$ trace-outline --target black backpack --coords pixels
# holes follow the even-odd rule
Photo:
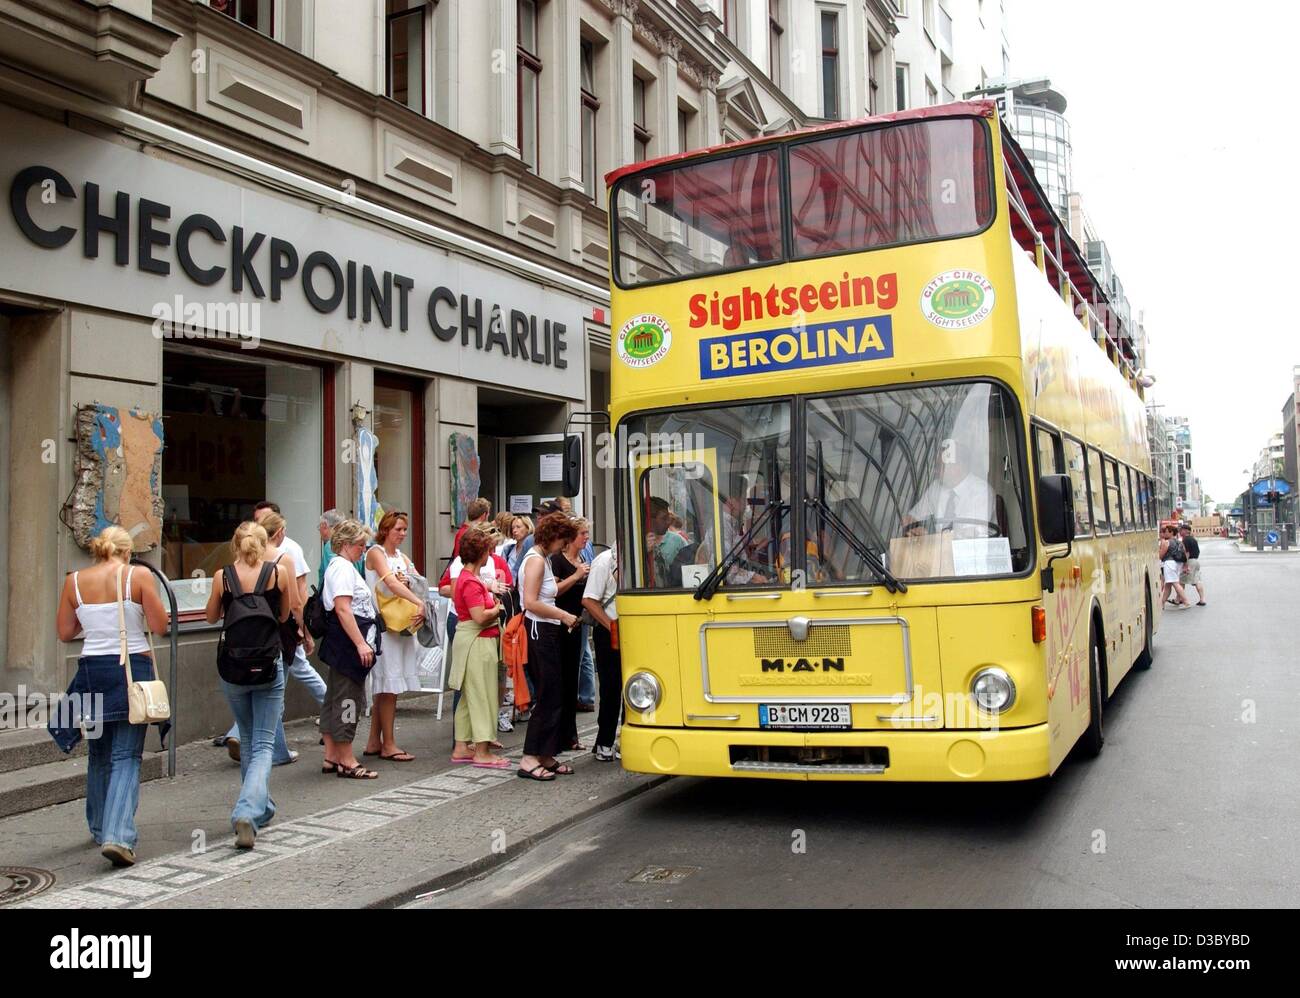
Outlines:
[[[1180,537],[1174,536],[1170,540],[1166,553],[1166,559],[1181,563],[1184,563],[1187,559],[1186,551]]]
[[[243,592],[233,565],[223,568],[226,606],[217,654],[219,676],[229,683],[242,686],[262,685],[274,681],[281,651],[280,623],[267,595],[267,585],[275,576],[275,564],[264,563],[252,594]]]
[[[314,585],[303,607],[303,622],[307,630],[313,638],[320,639],[324,637],[328,624],[328,612],[324,607],[322,595]]]

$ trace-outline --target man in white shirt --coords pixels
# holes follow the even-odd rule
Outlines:
[[[721,498],[723,537],[721,558],[725,558],[737,544],[744,531],[745,500],[741,496],[724,494]],[[745,551],[741,553],[738,560],[729,567],[726,578],[727,583],[733,585],[762,584],[769,581],[768,577],[754,569]],[[714,530],[711,524],[706,530],[696,555],[696,564],[717,565],[717,554],[714,548]]]
[[[951,530],[955,536],[977,537],[1000,536],[1002,532],[995,494],[984,477],[971,472],[962,454],[947,454],[942,449],[936,463],[938,478],[923,491],[919,500],[908,512],[903,525],[903,533],[912,536]]]
[[[302,683],[319,706],[323,703],[326,691],[326,683],[306,658],[314,649],[313,639],[304,627],[302,639],[296,648],[293,662],[287,663],[287,674]],[[298,597],[298,607],[304,606],[307,598],[307,577],[309,570],[302,547],[286,535],[279,548],[291,559]],[[288,748],[281,719],[277,727],[273,760],[273,766],[295,762],[298,754]],[[239,761],[240,748],[237,723],[221,738],[215,740],[215,744],[225,744],[232,759]],[[254,509],[253,519],[259,523],[268,510],[280,514],[277,503],[263,500]]]
[[[598,761],[611,761],[620,757],[614,748],[622,705],[621,686],[622,682],[621,655],[617,645],[617,610],[615,600],[617,585],[617,545],[595,556],[586,580],[582,601],[584,609],[593,622],[592,628],[599,687],[598,733],[593,751]]]

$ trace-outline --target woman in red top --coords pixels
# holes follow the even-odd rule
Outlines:
[[[454,715],[455,745],[451,759],[452,763],[469,763],[481,768],[507,769],[513,764],[491,751],[497,724],[497,682],[499,655],[499,619],[501,608],[493,597],[490,585],[479,575],[492,551],[493,540],[485,530],[469,530],[462,539],[460,550],[463,567],[456,580],[453,597],[458,623],[452,647],[450,686],[461,693]]]

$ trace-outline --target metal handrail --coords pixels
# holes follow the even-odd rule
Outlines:
[[[133,557],[130,564],[145,567],[162,582],[164,590],[167,594],[170,608],[170,650],[168,696],[171,707],[171,727],[168,745],[168,777],[172,778],[176,777],[178,733],[178,689],[177,685],[178,665],[178,639],[179,629],[177,600],[171,585],[171,581],[162,571],[146,561]]]
[[[1110,333],[1108,329],[1096,314],[1088,298],[1081,293],[1058,258],[1047,245],[1046,241],[1033,222],[1026,209],[1013,198],[1008,198],[1008,203],[1028,229],[1034,234],[1036,249],[1042,252],[1044,260],[1050,260],[1060,275],[1065,287],[1057,289],[1059,294],[1067,288],[1075,300],[1082,303],[1093,329],[1100,329],[1104,332],[1101,340],[1094,337],[1099,346],[1103,340],[1115,347],[1117,365],[1128,378],[1136,379],[1136,371],[1123,354],[1120,344]]]

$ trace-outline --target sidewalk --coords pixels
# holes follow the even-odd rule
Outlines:
[[[449,696],[442,722],[435,719],[437,697],[418,697],[399,702],[397,740],[417,761],[403,764],[364,759],[367,766],[382,773],[377,781],[354,781],[321,774],[317,729],[309,719],[286,726],[290,745],[302,754],[298,762],[272,770],[271,789],[279,811],[251,851],[235,850],[228,816],[238,792],[238,766],[206,740],[180,747],[177,777],[143,784],[137,817],[140,839],[135,867],[114,871],[90,841],[82,800],[0,820],[0,866],[25,866],[51,871],[57,880],[47,891],[5,907],[374,907],[400,904],[517,856],[542,837],[655,786],[664,779],[628,773],[615,764],[598,763],[589,752],[565,757],[577,772],[544,785],[518,779],[512,770],[494,771],[449,763],[452,727]],[[520,757],[526,725],[500,737],[510,758]],[[580,739],[589,746],[594,735],[594,715],[579,714]],[[363,748],[369,719],[362,718],[355,747]]]

